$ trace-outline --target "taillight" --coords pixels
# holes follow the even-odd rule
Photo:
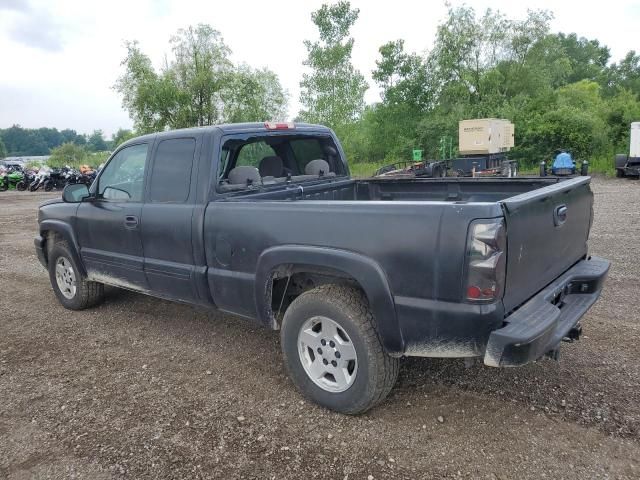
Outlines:
[[[265,122],[264,124],[267,129],[270,130],[278,130],[295,129],[295,124],[292,122],[284,123],[286,122]]]
[[[504,289],[506,254],[506,234],[503,219],[492,219],[490,220],[478,220],[471,223],[467,243],[467,254],[465,290],[464,294],[467,301],[475,303],[486,303],[494,301],[501,297]]]

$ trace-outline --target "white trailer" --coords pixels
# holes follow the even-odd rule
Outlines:
[[[629,154],[617,154],[615,158],[616,177],[622,177],[629,176],[636,177],[640,177],[640,122],[632,122],[630,129],[630,141]]]

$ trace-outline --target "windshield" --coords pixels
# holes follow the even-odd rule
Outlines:
[[[347,174],[332,138],[327,135],[288,135],[257,136],[246,138],[228,138],[223,144],[220,156],[218,175],[218,191],[222,192],[261,189],[291,183],[297,183],[335,178]]]

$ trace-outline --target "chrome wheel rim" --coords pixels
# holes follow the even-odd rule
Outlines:
[[[75,295],[77,290],[76,275],[70,261],[64,257],[59,257],[56,263],[55,270],[56,281],[58,288],[64,297],[71,300]]]
[[[316,316],[307,320],[299,331],[298,340],[298,351],[300,361],[306,373],[315,384],[327,392],[337,393],[345,391],[353,385],[356,377],[358,365],[356,350],[349,336],[339,323],[329,318],[321,316]]]

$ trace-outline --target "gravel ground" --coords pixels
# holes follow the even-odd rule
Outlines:
[[[640,225],[637,209],[619,207],[640,205],[640,181],[594,179],[595,222],[590,241],[591,253],[609,258],[613,264],[603,295],[583,321],[585,332],[580,342],[564,345],[560,362],[545,360],[519,369],[499,370],[477,365],[467,368],[458,360],[409,359],[403,362],[398,384],[385,404],[360,417],[345,417],[304,402],[284,373],[277,334],[227,315],[199,310],[116,289],[108,289],[106,302],[98,308],[82,312],[67,312],[55,300],[45,271],[36,260],[32,242],[37,204],[53,194],[0,192],[0,478],[337,478],[341,479],[394,478],[640,478],[640,314],[636,305],[640,284],[636,254]]]

